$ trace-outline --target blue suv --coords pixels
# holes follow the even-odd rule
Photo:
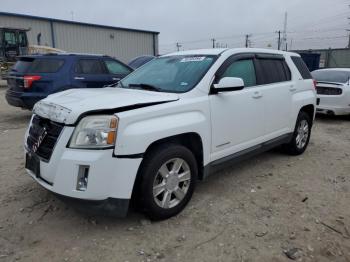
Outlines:
[[[32,109],[35,103],[51,94],[73,88],[99,88],[117,82],[133,71],[133,69],[119,61],[108,56],[81,54],[71,54],[66,53],[62,54],[52,54],[24,56],[19,57],[16,63],[7,76],[8,89],[6,93],[6,99],[9,104],[14,106],[28,109]]]

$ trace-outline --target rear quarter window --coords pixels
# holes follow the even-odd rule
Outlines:
[[[269,84],[281,82],[290,81],[291,79],[291,75],[290,70],[284,59],[280,58],[282,59],[258,59],[259,68],[260,68],[262,75],[260,84]]]
[[[312,76],[304,61],[303,61],[301,57],[293,56],[291,58],[293,62],[297,68],[301,75],[303,79],[312,79]]]
[[[28,70],[28,73],[54,73],[59,71],[64,64],[65,61],[61,59],[35,59],[31,65]]]
[[[18,60],[12,68],[11,70],[17,72],[23,73],[27,72],[28,68],[29,68],[33,61],[33,59],[21,59],[19,60]]]
[[[23,73],[54,73],[59,71],[64,64],[65,61],[61,59],[44,59],[26,58],[22,58],[18,61],[17,61],[15,65],[13,66],[12,71]]]

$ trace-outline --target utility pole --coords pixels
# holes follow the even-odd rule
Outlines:
[[[215,48],[215,43],[216,39],[213,38],[211,39],[212,43],[212,48]]]
[[[177,42],[176,45],[177,51],[180,51],[180,48],[183,46],[181,44]]]
[[[348,42],[348,46],[346,47],[350,49],[350,29],[345,30],[349,33]],[[350,20],[350,17],[348,17],[348,20]],[[350,8],[350,5],[349,6]]]
[[[287,44],[288,46],[287,41],[287,28],[288,14],[286,11],[285,14],[284,25],[283,34],[282,47],[283,50],[283,47],[286,52],[288,48]]]
[[[251,34],[247,34],[246,36],[245,34],[245,46],[246,48],[250,47],[251,41],[250,42],[250,38],[252,35]]]
[[[280,30],[276,32],[278,35],[278,50],[280,50],[281,46],[281,31]]]

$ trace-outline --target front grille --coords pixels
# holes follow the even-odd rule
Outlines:
[[[341,95],[342,93],[342,89],[340,88],[325,87],[321,86],[317,86],[317,94],[324,95]]]
[[[35,153],[37,155],[45,161],[49,161],[51,157],[54,148],[63,128],[63,124],[57,123],[47,119],[39,117],[36,114],[33,118],[29,131],[29,134],[27,140],[27,146],[29,150],[32,150],[34,144],[38,142],[39,137],[45,127],[47,134],[40,145]]]

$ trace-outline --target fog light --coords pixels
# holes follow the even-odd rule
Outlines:
[[[79,170],[78,173],[76,189],[79,191],[86,191],[88,183],[89,166],[79,166]]]

